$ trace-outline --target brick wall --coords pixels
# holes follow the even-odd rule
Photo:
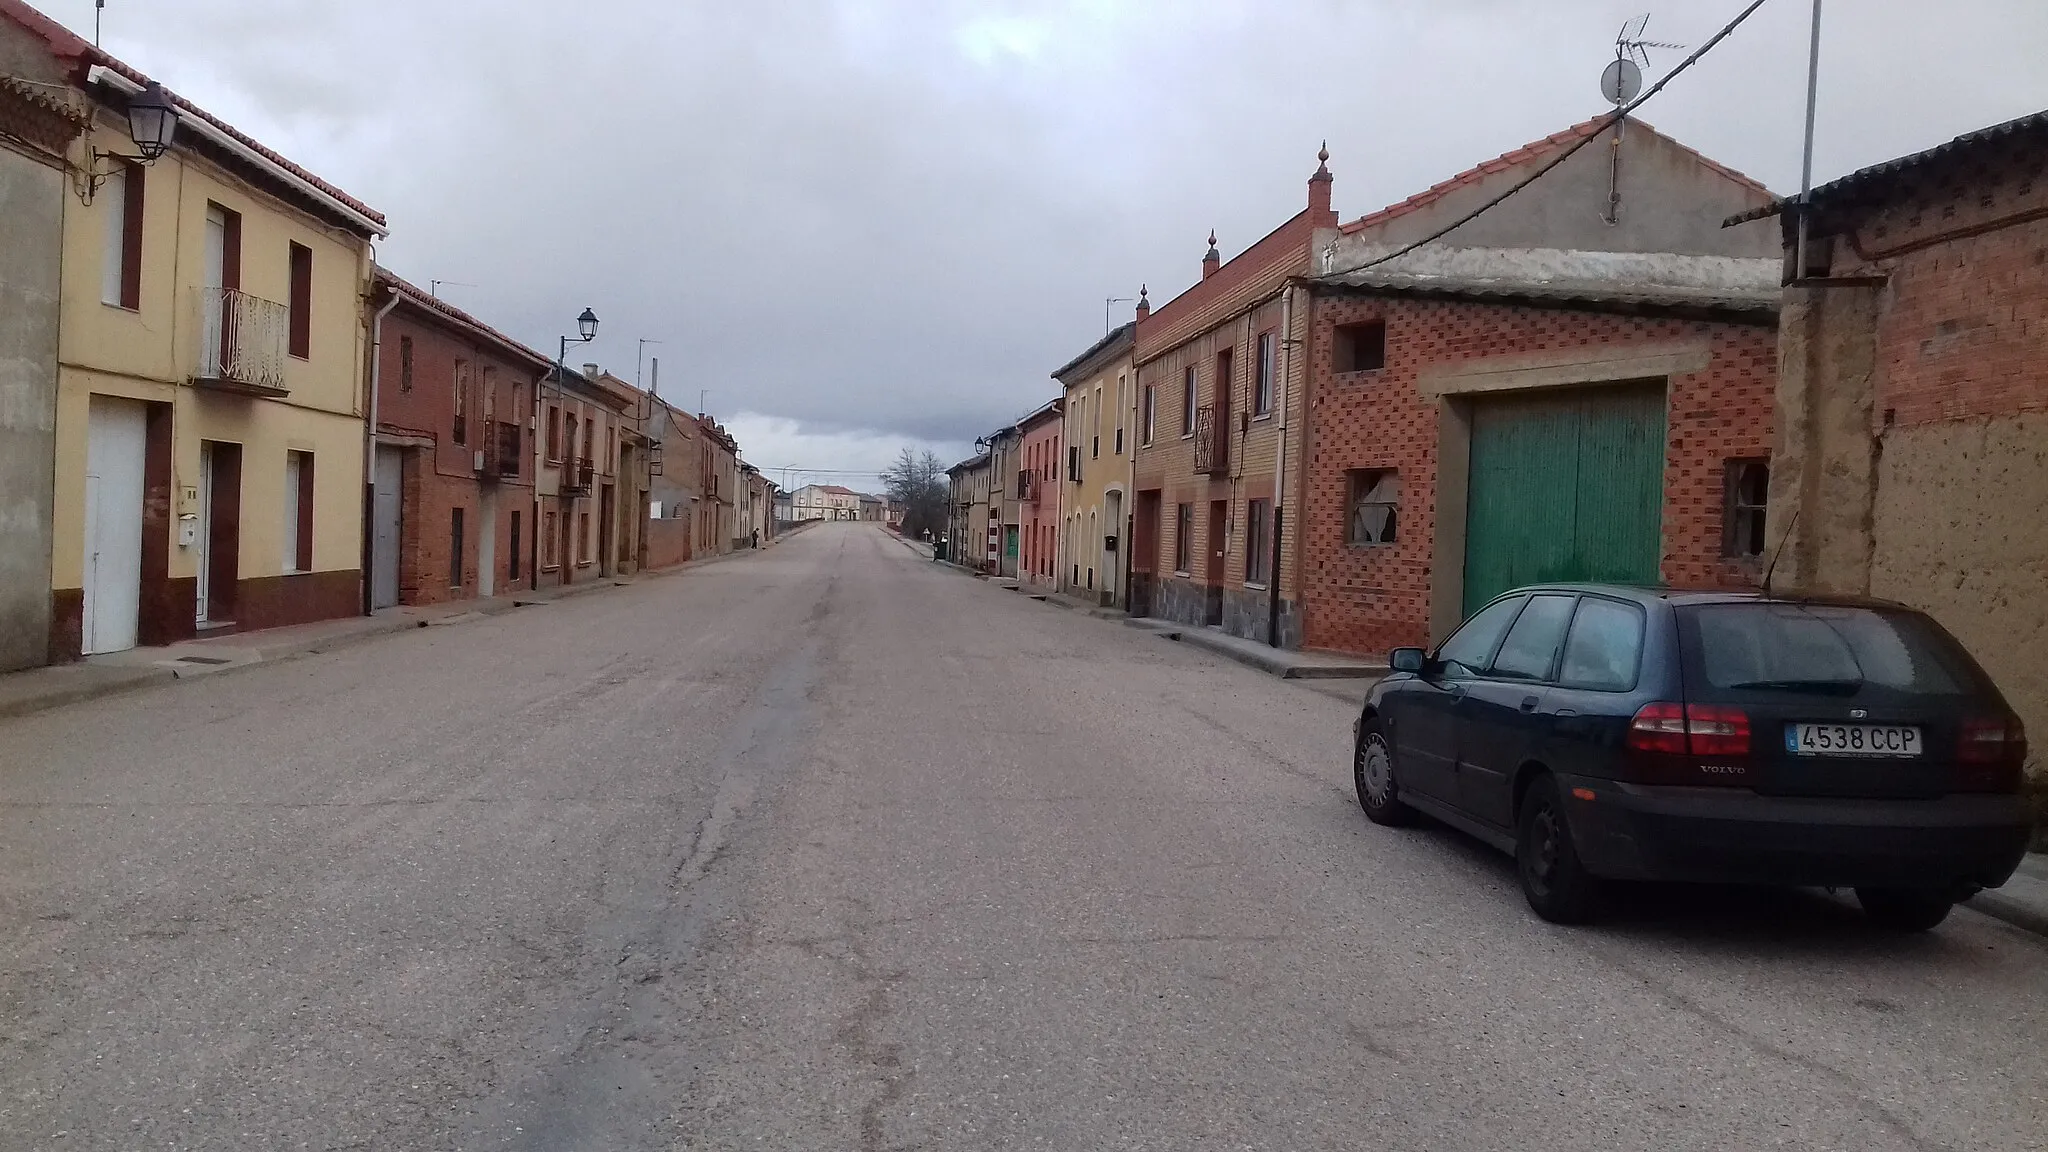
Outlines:
[[[1734,457],[1769,457],[1776,371],[1775,330],[1767,326],[1415,298],[1318,295],[1313,303],[1309,338],[1310,446],[1304,552],[1305,646],[1370,654],[1430,642],[1432,570],[1439,564],[1462,564],[1462,557],[1434,557],[1437,464],[1442,400],[1422,396],[1417,379],[1429,370],[1495,357],[1596,348],[1621,352],[1705,341],[1711,352],[1707,370],[1669,378],[1662,570],[1667,583],[1692,586],[1752,584],[1755,565],[1721,558],[1725,460]],[[1354,548],[1344,542],[1349,469],[1396,468],[1400,478],[1397,544]],[[1341,375],[1332,370],[1334,326],[1381,319],[1387,326],[1385,368]]]

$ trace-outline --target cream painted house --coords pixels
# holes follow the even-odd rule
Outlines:
[[[18,0],[0,0],[0,70],[65,88],[90,123],[70,145],[62,241],[51,575],[51,658],[63,659],[217,632],[292,624],[360,612],[366,384],[365,296],[371,277],[371,242],[386,231],[382,216],[173,94],[177,131],[167,153],[142,161],[128,122],[129,105],[149,81]]]
[[[1052,375],[1064,386],[1065,456],[1060,465],[1061,505],[1058,584],[1060,590],[1110,606],[1125,606],[1124,563],[1128,545],[1127,525],[1133,442],[1132,378],[1135,323],[1128,323],[1115,330]]]

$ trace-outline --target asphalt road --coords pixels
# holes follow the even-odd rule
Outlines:
[[[1965,910],[1926,938],[1889,938],[1822,895],[1646,892],[1597,929],[1555,929],[1526,912],[1506,861],[1447,831],[1370,827],[1348,795],[1348,704],[1115,624],[1060,611],[924,562],[871,526],[822,526],[770,550],[591,596],[0,723],[0,1146],[9,1149],[1658,1149],[2016,1149],[2048,1146],[2048,944]]]

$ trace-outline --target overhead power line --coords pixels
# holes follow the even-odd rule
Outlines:
[[[1661,91],[1675,78],[1688,69],[1729,36],[1768,0],[1753,0],[1736,17],[1669,72],[1636,98],[1606,115],[1606,122],[1568,146],[1550,161],[1521,181],[1453,223],[1423,238],[1346,271],[1360,271],[1393,261],[1441,239],[1501,204],[1536,181],[1590,143],[1601,136]]]

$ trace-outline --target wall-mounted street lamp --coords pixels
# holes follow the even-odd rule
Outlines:
[[[130,97],[127,116],[129,135],[137,151],[134,155],[92,149],[80,194],[81,201],[89,205],[94,195],[116,170],[113,162],[150,164],[161,158],[175,141],[180,117],[175,106],[159,82],[151,81],[142,90]]]

